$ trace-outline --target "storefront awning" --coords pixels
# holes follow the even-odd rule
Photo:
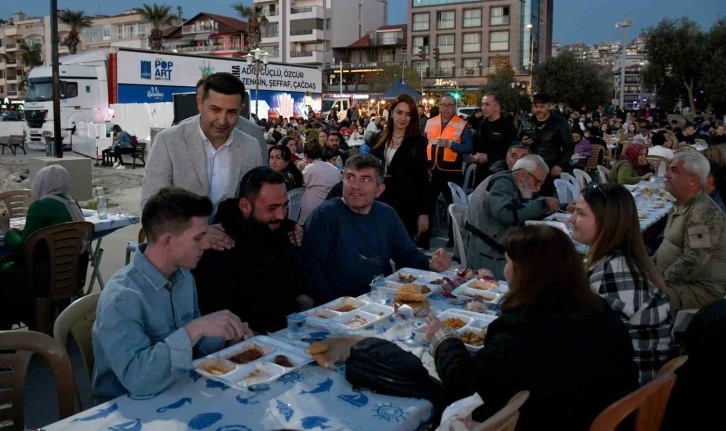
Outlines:
[[[183,41],[185,41],[186,42],[195,40],[196,34],[185,34],[178,40]]]
[[[210,35],[213,33],[209,32],[207,33],[199,33],[195,35],[194,39],[195,41],[208,40]]]

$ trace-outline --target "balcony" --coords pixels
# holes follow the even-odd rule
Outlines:
[[[395,46],[397,45],[402,46],[406,46],[406,41],[401,33],[381,33],[371,32],[369,39],[369,46]]]
[[[5,46],[6,52],[16,52],[19,48],[17,44],[15,43],[7,43]]]
[[[263,10],[261,14],[261,16],[263,16],[267,18],[269,22],[279,22],[280,18],[280,14],[278,10],[272,11],[267,10]]]
[[[216,22],[212,23],[198,23],[190,25],[186,25],[182,26],[182,34],[210,33],[217,32],[218,30],[218,26]]]
[[[289,42],[304,42],[311,41],[324,40],[324,31],[316,29],[308,29],[304,30],[291,30]]]
[[[324,62],[324,52],[320,51],[291,51],[289,60],[288,58],[288,63],[295,64],[299,64],[314,63],[319,64]]]
[[[305,7],[295,7],[291,8],[290,13],[290,20],[313,19],[324,19],[324,9],[319,6],[307,6]]]

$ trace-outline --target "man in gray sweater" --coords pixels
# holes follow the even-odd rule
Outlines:
[[[497,279],[503,279],[505,262],[504,242],[508,233],[512,230],[523,225],[526,220],[538,219],[557,210],[559,206],[558,200],[551,197],[534,197],[546,179],[549,169],[545,161],[539,155],[529,155],[522,158],[515,163],[511,172],[503,172],[489,177],[476,188],[469,199],[464,230],[468,233],[467,260],[468,267],[489,269]]]

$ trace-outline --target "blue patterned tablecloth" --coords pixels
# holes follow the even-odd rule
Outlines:
[[[114,213],[109,213],[106,218],[99,218],[97,211],[89,210],[82,210],[86,221],[93,223],[95,227],[93,240],[98,239],[107,235],[117,230],[132,224],[139,223],[139,217],[133,215]],[[22,229],[25,224],[25,218],[15,218],[11,220],[11,228]],[[0,234],[0,255],[9,254],[13,252],[5,247],[4,235]]]
[[[282,429],[343,431],[412,431],[421,430],[433,414],[432,405],[426,400],[385,396],[365,390],[355,391],[345,378],[345,365],[341,364],[334,370],[322,368],[313,363],[286,374],[271,383],[268,392],[243,392],[232,389],[221,383],[204,378],[194,371],[158,395],[142,399],[123,396],[46,427],[47,431],[70,430],[111,430],[122,431],[180,430],[249,431]],[[412,340],[392,340],[420,357],[429,371],[435,374],[433,359],[426,350],[430,344],[419,333]],[[461,308],[464,303],[435,294],[430,297],[431,309],[435,313],[451,308]],[[389,339],[393,338],[390,321],[385,321],[382,325],[361,331],[361,335],[376,336]],[[305,333],[314,337],[325,335],[326,331],[307,325]],[[282,341],[286,334],[285,329],[273,335]],[[423,325],[423,319],[415,319],[415,326]]]

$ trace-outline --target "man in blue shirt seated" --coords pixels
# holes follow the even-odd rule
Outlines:
[[[244,337],[253,335],[247,324],[227,310],[200,317],[194,280],[189,270],[194,268],[205,250],[209,247],[207,239],[207,219],[211,215],[213,206],[210,200],[179,188],[163,188],[146,203],[142,216],[142,225],[147,235],[148,244],[140,245],[132,263],[115,274],[101,293],[92,335],[95,364],[92,379],[92,389],[96,402],[102,402],[128,393],[134,396],[144,396],[159,393],[181,378],[188,375],[193,358],[210,354],[225,346],[224,342],[237,343]]]
[[[326,201],[313,211],[305,226],[302,255],[304,265],[311,282],[310,293],[318,304],[343,296],[358,296],[370,291],[370,283],[378,274],[390,275],[392,271],[390,260],[394,261],[397,268],[407,267],[440,272],[451,267],[451,259],[443,249],[436,250],[430,261],[426,255],[418,249],[408,235],[397,213],[390,206],[374,200],[385,190],[383,166],[377,158],[369,154],[357,154],[346,161],[343,178],[343,197]]]

